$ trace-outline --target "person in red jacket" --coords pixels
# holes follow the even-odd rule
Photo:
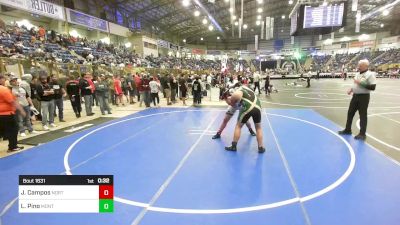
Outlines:
[[[118,101],[124,106],[125,106],[123,99],[123,95],[122,86],[120,78],[119,74],[118,76],[117,74],[114,78],[114,87],[116,98],[116,105],[119,106]]]

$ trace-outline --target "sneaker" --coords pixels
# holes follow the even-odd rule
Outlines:
[[[265,152],[265,148],[263,147],[258,147],[258,153],[264,153]]]
[[[251,136],[256,136],[256,133],[254,131],[250,131]]]
[[[220,134],[219,133],[215,134],[212,138],[213,139],[217,139],[221,138]]]
[[[31,134],[38,134],[39,132],[35,130],[30,131]]]
[[[20,133],[21,138],[22,137],[26,137],[26,133],[24,132],[22,133]]]
[[[366,139],[366,135],[360,134],[356,135],[354,138],[357,140],[365,140]]]
[[[87,116],[92,116],[96,113],[92,113]]]
[[[57,125],[53,123],[52,124],[51,122],[50,127],[54,128],[58,126]]]
[[[234,146],[228,146],[230,147],[225,147],[225,150],[230,151],[237,151],[237,148]]]
[[[347,129],[340,131],[339,130],[338,134],[343,135],[351,135],[352,133],[352,131],[350,130],[345,130]]]
[[[60,119],[59,122],[67,122],[63,119]]]
[[[49,131],[50,130],[48,126],[46,125],[44,125],[43,128],[44,131]]]
[[[16,148],[12,149],[10,149],[6,152],[14,152],[19,151],[24,149],[24,147],[16,146]]]
[[[108,112],[108,114],[112,114],[112,112]]]

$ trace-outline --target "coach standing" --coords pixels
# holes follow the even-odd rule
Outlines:
[[[347,117],[346,128],[338,133],[341,134],[352,134],[351,128],[354,115],[355,115],[356,111],[359,111],[360,119],[360,133],[354,139],[366,140],[367,116],[367,112],[370,99],[370,92],[375,90],[376,86],[376,80],[375,73],[369,70],[369,60],[360,60],[358,64],[358,69],[359,73],[354,78],[354,83],[352,88],[348,92],[349,96],[353,92],[353,96],[350,102]]]

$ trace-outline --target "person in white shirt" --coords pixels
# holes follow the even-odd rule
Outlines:
[[[160,99],[159,98],[160,84],[152,77],[151,77],[149,82],[151,99],[152,99],[154,106],[159,106]],[[156,101],[157,99],[157,103]]]
[[[259,94],[261,93],[260,86],[260,74],[256,72],[256,74],[255,72],[253,76],[254,88],[254,93],[258,87]]]

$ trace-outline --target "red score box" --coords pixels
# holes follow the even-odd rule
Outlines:
[[[99,188],[99,199],[113,199],[113,185],[100,185]]]

